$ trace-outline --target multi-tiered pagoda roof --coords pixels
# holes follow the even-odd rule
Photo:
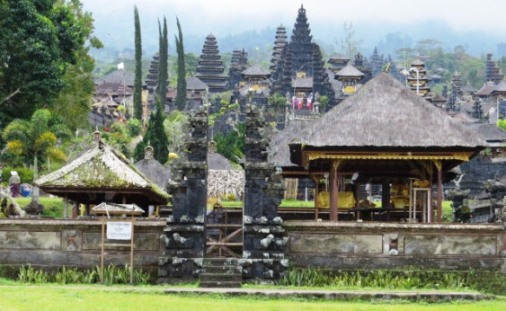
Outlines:
[[[218,47],[217,41],[214,35],[211,34],[207,36],[198,64],[196,71],[196,77],[209,86],[209,92],[222,92],[228,90],[228,76],[224,72],[224,67]]]

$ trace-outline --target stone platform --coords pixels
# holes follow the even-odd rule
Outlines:
[[[274,299],[283,298],[295,298],[316,299],[345,301],[352,300],[393,300],[416,301],[421,301],[437,303],[455,301],[474,301],[495,299],[495,296],[476,292],[431,291],[393,291],[371,290],[331,290],[317,289],[313,290],[297,289],[273,289],[237,288],[181,288],[175,287],[164,290],[165,294],[185,294],[208,295],[217,294],[231,296],[257,296]]]

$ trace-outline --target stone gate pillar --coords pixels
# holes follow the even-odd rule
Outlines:
[[[247,105],[246,122],[245,160],[243,164],[245,176],[244,213],[243,219],[244,239],[243,258],[241,262],[243,266],[243,277],[248,278],[277,279],[289,264],[284,255],[284,249],[287,239],[284,235],[284,230],[282,226],[282,220],[278,215],[277,211],[283,195],[282,177],[272,164],[268,163],[267,154],[268,143],[272,134],[273,129],[264,119],[261,113],[256,106]]]
[[[190,122],[185,147],[186,152],[182,158],[175,160],[171,166],[171,179],[167,188],[172,197],[173,214],[168,219],[161,240],[165,247],[164,255],[159,258],[159,282],[168,282],[174,278],[191,279],[197,277],[203,261],[205,249],[205,218],[207,199],[207,145],[208,116],[207,107],[201,109],[190,116]]]

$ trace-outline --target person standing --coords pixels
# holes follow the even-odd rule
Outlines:
[[[21,181],[20,177],[16,171],[11,171],[11,176],[9,179],[10,190],[11,192],[12,197],[19,197],[20,195],[20,185]]]

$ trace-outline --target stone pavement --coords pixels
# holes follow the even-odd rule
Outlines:
[[[493,295],[484,294],[477,292],[428,291],[398,291],[376,290],[333,290],[317,289],[313,290],[301,289],[277,289],[273,288],[267,289],[243,288],[187,288],[173,287],[163,291],[168,294],[214,294],[232,296],[259,296],[269,298],[302,298],[313,299],[336,300],[399,300],[414,301],[445,302],[459,300],[475,301],[482,300],[495,299]]]

